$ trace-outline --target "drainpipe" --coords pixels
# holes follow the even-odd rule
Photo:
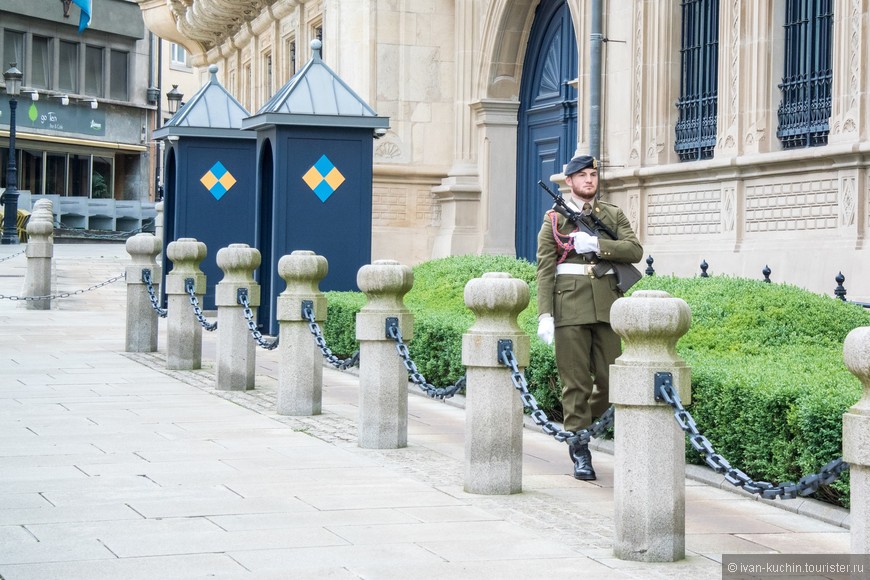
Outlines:
[[[589,116],[589,131],[590,155],[600,160],[601,128],[601,88],[602,66],[602,47],[604,40],[602,29],[602,0],[592,0],[591,5],[590,53],[589,84],[590,89]]]
[[[163,38],[157,38],[157,88],[158,92],[157,101],[157,121],[155,124],[155,128],[160,128],[162,125],[162,100],[163,96],[162,81],[163,47]]]
[[[162,125],[162,101],[163,97],[162,80],[163,48],[163,39],[158,37],[157,64],[157,99],[156,120],[154,126],[155,129],[159,129]],[[156,149],[155,178],[155,202],[162,201],[163,195],[163,191],[161,174],[163,161],[161,154],[161,149],[158,145]]]
[[[153,72],[154,60],[153,50],[154,42],[154,33],[149,31],[149,40],[148,63],[148,88],[153,87],[154,71]]]

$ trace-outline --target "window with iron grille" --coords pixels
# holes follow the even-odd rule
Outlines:
[[[777,135],[785,149],[824,145],[828,138],[831,109],[832,71],[832,30],[833,0],[786,0],[784,67],[784,76],[780,86],[782,97],[778,112],[779,125]]]
[[[678,119],[675,130],[676,135],[675,150],[681,161],[686,161],[712,158],[716,140],[717,120],[719,10],[719,0],[681,0],[682,19],[681,40],[681,72],[680,97],[677,102]]]

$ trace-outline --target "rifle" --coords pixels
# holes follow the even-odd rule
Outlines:
[[[546,191],[555,201],[553,209],[564,216],[571,222],[590,235],[600,238],[602,233],[614,240],[618,239],[617,234],[592,213],[588,217],[592,224],[588,223],[585,214],[573,211],[564,200],[561,194],[556,194],[540,179],[537,184]],[[592,270],[594,277],[599,278],[612,269],[616,277],[619,290],[624,293],[643,276],[632,264],[620,262],[601,261],[594,252],[583,254],[586,260],[593,264]]]

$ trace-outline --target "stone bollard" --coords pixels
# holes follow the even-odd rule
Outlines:
[[[131,257],[132,263],[126,267],[127,301],[126,308],[126,331],[125,348],[126,352],[156,352],[158,343],[158,324],[159,318],[151,303],[146,284],[142,278],[143,270],[147,269],[151,271],[151,278],[155,296],[159,296],[159,284],[162,273],[160,266],[156,264],[155,257],[161,250],[161,241],[151,234],[139,233],[127,239],[125,244],[126,250]]]
[[[628,298],[619,298],[611,309],[611,326],[624,339],[625,350],[610,368],[610,400],[615,406],[614,477],[614,554],[618,559],[647,562],[671,562],[685,558],[685,436],[675,420],[673,407],[655,400],[655,374],[661,372],[671,372],[673,386],[685,406],[691,402],[690,369],[676,353],[676,342],[690,327],[691,311],[684,301],[661,291],[638,291]]]
[[[245,244],[233,244],[219,250],[216,255],[216,262],[225,275],[215,287],[215,301],[217,308],[218,338],[216,384],[217,390],[248,390],[254,388],[255,378],[256,345],[251,336],[244,314],[244,307],[239,302],[238,297],[240,288],[247,292],[249,307],[256,308],[260,303],[260,288],[253,278],[253,272],[262,264],[260,251]]]
[[[312,335],[307,321],[302,315],[303,301],[310,301],[316,323],[326,320],[327,305],[326,298],[319,289],[319,283],[328,273],[327,259],[310,251],[298,250],[281,257],[278,263],[278,273],[286,283],[286,288],[277,298],[276,318],[280,323],[279,349],[280,353],[279,379],[277,402],[277,412],[282,415],[306,416],[320,414],[322,406],[323,356]]]
[[[166,257],[173,262],[173,268],[166,276],[167,310],[167,369],[176,370],[192,370],[201,368],[202,338],[202,326],[195,317],[190,304],[190,299],[185,287],[186,279],[194,279],[194,293],[201,302],[206,286],[205,275],[201,272],[199,265],[208,253],[205,244],[192,238],[181,238],[170,243],[166,249]]]
[[[404,304],[403,297],[413,287],[413,273],[410,268],[392,260],[380,260],[360,268],[357,277],[357,286],[367,295],[367,303],[356,316],[356,337],[360,342],[360,386],[359,395],[358,444],[362,448],[384,449],[399,448],[407,446],[408,400],[408,374],[396,350],[396,341],[387,335],[386,326],[388,318],[395,318],[404,343],[411,341],[413,330],[413,317]]]
[[[529,288],[526,283],[505,273],[485,273],[483,277],[469,281],[464,289],[465,304],[476,314],[476,322],[462,338],[462,361],[466,369],[465,486],[465,492],[490,495],[519,493],[522,489],[522,448],[523,406],[518,392],[511,381],[512,370],[499,360],[501,340],[511,340],[511,348],[519,368],[525,368],[529,364],[530,338],[517,324],[517,316],[529,303]]]
[[[47,219],[54,225],[53,206],[53,202],[49,199],[38,199],[33,205],[33,213],[41,212],[47,212],[47,216],[43,215],[43,217]]]
[[[156,216],[154,225],[155,227],[155,231],[154,235],[162,242],[163,238],[164,225],[163,221],[164,217],[164,201],[159,201],[155,203]]]
[[[48,296],[51,294],[52,263],[53,251],[53,234],[54,230],[52,208],[52,202],[48,200],[37,200],[26,227],[28,239],[25,251],[27,259],[27,268],[25,274],[24,297]],[[33,310],[51,310],[51,299],[26,300],[26,308]]]
[[[844,414],[842,440],[844,461],[849,464],[850,492],[850,554],[870,554],[870,327],[861,327],[853,330],[848,334],[844,342],[844,361],[848,369],[859,378],[863,386],[863,394],[860,400]]]
[[[164,239],[164,201],[160,201],[155,204],[156,215],[155,222],[155,231],[154,233],[155,237],[159,239],[161,244],[161,252]],[[160,253],[155,259],[158,264],[163,265],[163,256]]]

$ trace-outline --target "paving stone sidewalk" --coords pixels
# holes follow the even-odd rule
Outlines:
[[[444,403],[413,392],[409,402],[409,446],[398,450],[367,450],[356,446],[357,379],[354,374],[325,368],[323,414],[309,418],[276,415],[277,353],[258,349],[257,389],[245,393],[214,390],[215,333],[204,333],[203,370],[166,371],[164,324],[157,354],[124,353],[124,280],[54,301],[52,311],[27,310],[23,302],[0,298],[0,577],[4,580],[181,578],[264,579],[507,579],[533,577],[644,578],[720,578],[722,553],[848,553],[848,513],[806,499],[793,500],[788,510],[722,488],[721,477],[697,467],[686,481],[686,560],[652,565],[613,558],[613,459],[604,451],[594,453],[599,480],[584,483],[571,478],[566,447],[534,429],[524,431],[523,494],[486,497],[463,492],[463,412],[461,401]],[[53,293],[70,293],[119,276],[128,260],[123,244],[56,244]],[[16,296],[22,289],[26,258],[19,256],[0,262],[0,296]],[[24,248],[1,247],[0,260]]]

